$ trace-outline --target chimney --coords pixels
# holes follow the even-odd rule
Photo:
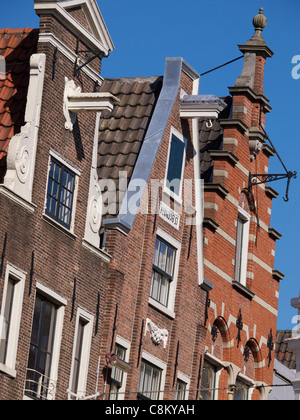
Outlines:
[[[263,14],[264,9],[261,8],[258,15],[254,16],[253,23],[255,30],[253,37],[244,44],[238,46],[240,50],[244,55],[244,66],[241,74],[237,79],[234,87],[230,87],[229,90],[233,98],[232,118],[241,121],[248,127],[249,134],[250,161],[254,160],[261,149],[264,142],[261,127],[265,125],[265,117],[266,113],[271,111],[269,104],[269,100],[265,97],[264,90],[264,70],[267,58],[272,57],[274,54],[271,49],[267,46],[262,34],[264,29],[267,25],[267,19]]]

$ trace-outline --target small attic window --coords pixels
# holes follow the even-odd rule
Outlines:
[[[169,147],[167,168],[166,175],[165,188],[168,193],[175,198],[179,199],[181,202],[182,188],[182,184],[184,168],[185,152],[185,148],[186,146],[184,137],[178,132],[172,128],[170,138],[170,142]]]

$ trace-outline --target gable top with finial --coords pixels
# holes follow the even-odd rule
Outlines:
[[[263,15],[264,9],[262,8],[259,9],[259,14],[254,17],[253,20],[253,25],[256,31],[257,30],[262,31],[267,25],[267,18]]]
[[[251,39],[247,41],[245,45],[239,45],[239,48],[243,53],[248,52],[259,52],[263,53],[267,57],[272,57],[274,54],[272,50],[268,47],[262,35],[262,33],[268,22],[266,17],[264,15],[264,9],[260,7],[259,12],[253,19],[253,25],[255,29],[255,33]]]
[[[54,16],[63,24],[67,27],[87,45],[92,50],[102,51],[104,56],[108,56],[110,52],[114,50],[114,46],[96,0],[34,0],[34,7],[36,12],[39,16],[42,15],[49,14]],[[83,17],[84,15],[84,24],[81,19],[79,21],[74,11],[78,9]]]

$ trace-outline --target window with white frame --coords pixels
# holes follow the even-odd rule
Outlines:
[[[140,378],[139,389],[139,393],[138,395],[139,399],[155,400],[159,399],[160,388],[161,382],[161,369],[155,366],[148,362],[143,360],[141,364]]]
[[[0,319],[0,371],[1,371],[13,377],[17,376],[15,369],[17,351],[20,325],[22,307],[25,281],[26,277],[26,273],[11,265],[7,264],[1,310]]]
[[[143,352],[142,360],[141,365],[139,385],[138,392],[138,400],[159,400],[163,399],[163,392],[165,384],[166,369],[166,365],[158,359],[151,355],[146,352]]]
[[[186,143],[183,135],[176,130],[172,126],[171,130],[168,157],[166,173],[165,182],[165,191],[171,196],[180,201],[182,196],[182,184],[183,180],[184,166],[186,151]]]
[[[112,367],[111,376],[111,383],[109,399],[112,400],[119,400],[120,396],[120,390],[121,390],[123,386],[124,376],[124,372],[120,369],[114,366]],[[126,355],[126,348],[125,348],[118,344],[116,344],[114,354],[119,358],[125,361]]]
[[[24,399],[47,400],[54,400],[56,391],[57,375],[64,313],[64,308],[67,302],[57,294],[43,285],[37,283],[37,291],[33,319],[29,354],[24,394]]]
[[[174,274],[174,266],[176,254],[176,250],[169,244],[159,237],[157,237],[156,242],[155,249],[155,253],[153,267],[152,279],[151,292],[151,298],[157,301],[163,305],[167,307],[168,305],[170,290],[170,284],[172,283]]]
[[[215,399],[215,392],[217,376],[217,370],[215,366],[207,361],[205,361],[204,364],[202,373],[201,386],[201,399],[203,400],[210,401]]]
[[[249,398],[249,385],[240,379],[237,379],[236,382],[236,388],[234,392],[234,400],[238,401],[242,401],[250,399]]]
[[[174,317],[174,307],[177,282],[178,271],[180,252],[181,247],[179,242],[158,228],[157,233],[153,265],[151,284],[149,303],[161,311],[167,313],[169,315]]]
[[[187,400],[189,395],[190,379],[190,378],[180,372],[178,372],[178,375],[176,389],[176,400]]]
[[[74,223],[74,216],[76,204],[78,179],[80,173],[79,170],[72,166],[59,155],[51,151],[50,156],[48,179],[45,209],[45,214],[54,221],[69,230],[73,231]]]
[[[111,382],[109,400],[125,400],[125,395],[127,379],[127,371],[122,369],[121,367],[113,366],[111,372]],[[114,355],[118,357],[119,359],[127,364],[129,363],[130,350],[131,346],[130,342],[119,336],[117,336],[116,341]]]
[[[69,394],[71,399],[77,399],[85,397],[89,361],[94,317],[90,314],[80,308],[78,308],[76,323],[72,361],[72,365],[70,381],[70,392]]]
[[[243,209],[239,206],[237,224],[236,244],[235,267],[235,280],[245,286],[246,286],[247,267],[248,259],[249,229],[250,231],[250,215]]]

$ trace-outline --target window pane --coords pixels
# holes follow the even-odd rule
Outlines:
[[[204,400],[213,400],[214,398],[215,377],[216,376],[215,369],[207,363],[205,363],[204,366],[202,375],[201,386],[201,399]]]
[[[236,401],[243,400],[248,400],[248,395],[249,389],[247,385],[243,382],[238,380],[236,382],[236,389],[234,393],[234,400],[238,400]]]
[[[151,297],[156,300],[159,301],[160,289],[160,283],[161,275],[158,273],[154,271],[153,273],[152,280],[152,286]]]
[[[76,394],[77,394],[78,390],[79,377],[80,371],[81,360],[82,350],[84,331],[85,324],[83,320],[79,320],[77,334],[77,338],[75,350],[74,363],[73,369],[72,388],[72,392]]]
[[[26,385],[26,389],[31,391],[30,395],[37,398],[46,398],[48,385],[51,368],[52,354],[56,320],[56,307],[52,302],[48,301],[43,297],[37,295],[35,306],[32,329],[29,358],[28,361],[28,369]]]
[[[166,273],[167,273],[171,276],[173,276],[174,257],[175,252],[173,251],[175,250],[170,247],[168,247],[167,253],[166,270],[165,268]]]
[[[156,241],[155,248],[154,264],[156,266],[158,266],[159,254],[160,246],[161,242],[158,238]]]
[[[243,248],[244,230],[245,222],[239,218],[238,217],[237,224],[237,230],[236,251],[236,272],[235,276],[237,281],[241,281],[241,272],[242,262],[243,252]]]
[[[154,400],[159,398],[160,385],[161,381],[161,370],[157,368],[149,363],[143,361],[142,363],[140,375],[139,394],[145,398]]]
[[[12,311],[14,295],[15,286],[15,282],[10,279],[8,281],[6,299],[5,303],[4,316],[2,320],[3,323],[2,328],[2,334],[0,337],[0,362],[5,364],[7,353],[8,343],[11,324]]]
[[[61,169],[59,165],[58,164],[54,162],[54,177],[55,181],[59,182],[60,180],[61,173]]]
[[[167,185],[169,189],[177,195],[181,194],[180,193],[181,179],[182,174],[183,158],[184,154],[185,144],[174,135],[172,135],[171,145],[169,159],[167,177]]]
[[[169,280],[164,277],[161,277],[161,287],[159,299],[160,303],[166,306],[168,305],[169,287]]]
[[[53,157],[52,160],[49,173],[48,185],[46,210],[49,215],[68,228],[70,227],[75,183],[75,175],[68,170],[64,165],[58,162]]]
[[[151,290],[151,297],[162,304],[167,307],[169,299],[170,285],[174,273],[175,253],[176,253],[175,249],[159,238],[157,238],[155,247],[155,251],[153,268]]]
[[[186,392],[187,384],[182,381],[178,379],[177,383],[177,387],[176,400],[185,400],[186,398]]]
[[[158,267],[164,271],[167,271],[165,270],[166,266],[166,262],[167,246],[164,242],[161,242],[160,245],[160,250],[158,263]]]

